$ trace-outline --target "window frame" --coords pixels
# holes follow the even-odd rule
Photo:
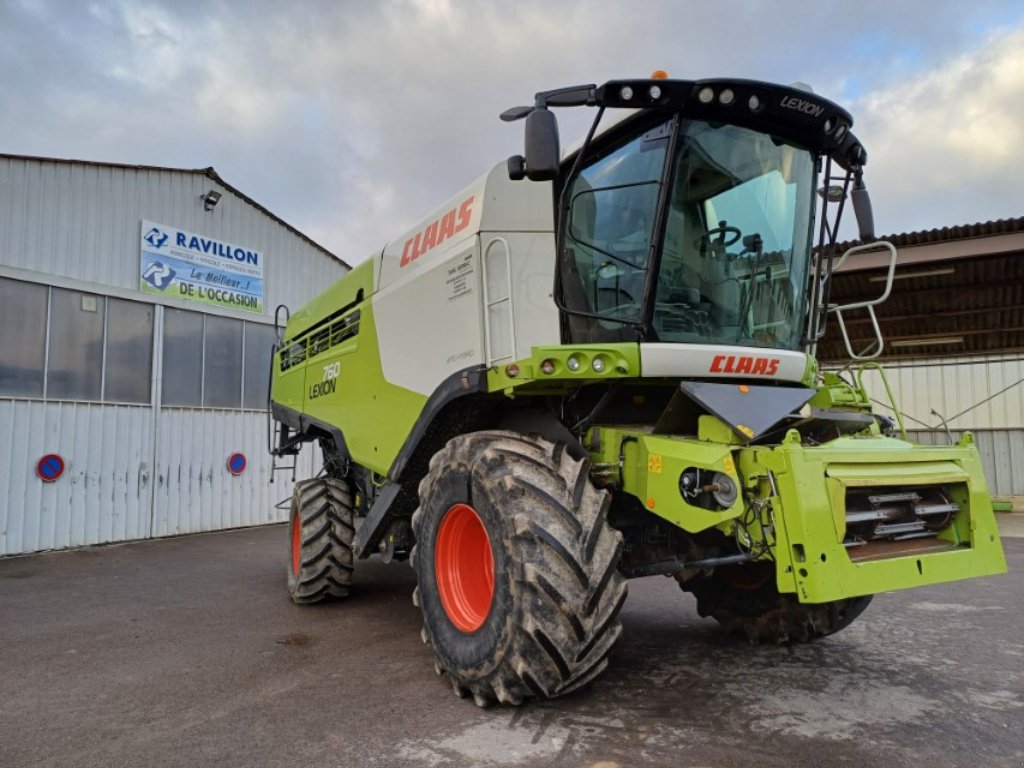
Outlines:
[[[37,394],[10,394],[0,391],[0,401],[18,400],[29,401],[178,409],[223,410],[254,412],[267,412],[267,405],[246,405],[246,349],[252,326],[265,326],[271,339],[276,338],[273,323],[206,312],[142,300],[134,297],[91,290],[91,286],[80,286],[66,281],[62,284],[48,283],[0,273],[0,280],[44,288],[45,308],[41,313],[44,324],[42,339],[41,391]],[[50,380],[53,339],[53,305],[54,289],[95,296],[103,302],[100,336],[100,390],[98,399],[74,397],[54,397]],[[144,401],[108,400],[109,376],[108,364],[111,358],[108,353],[111,301],[137,304],[153,311],[148,336],[149,382],[148,393]],[[199,316],[203,320],[199,364],[200,403],[196,405],[164,404],[163,386],[166,357],[166,314],[169,309]],[[206,383],[207,317],[216,317],[241,323],[239,367],[237,381],[237,406],[207,405]],[[267,403],[269,380],[262,376],[256,376],[257,396],[261,403]],[[274,356],[272,351],[269,357],[273,366]]]

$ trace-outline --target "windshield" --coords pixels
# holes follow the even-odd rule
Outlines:
[[[730,344],[795,349],[800,346],[805,316],[815,159],[805,150],[773,141],[769,136],[734,126],[683,122],[666,201],[668,207],[660,268],[655,285],[652,322],[646,333],[647,339],[674,342]],[[570,329],[575,341],[603,341],[637,337],[634,328],[645,320],[643,297],[648,274],[669,127],[668,123],[591,162],[571,184],[563,277],[565,305],[596,317],[570,319]]]

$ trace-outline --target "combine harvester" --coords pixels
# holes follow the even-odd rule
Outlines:
[[[508,110],[505,121],[525,120],[525,153],[497,166],[290,317],[274,356],[272,376],[273,454],[286,457],[314,440],[322,449],[325,472],[295,486],[290,525],[289,592],[298,604],[346,595],[356,561],[371,555],[411,560],[418,580],[414,596],[439,673],[480,705],[562,695],[599,676],[622,629],[617,618],[631,577],[668,574],[697,599],[698,612],[755,642],[804,642],[848,627],[877,593],[1004,572],[1005,562],[979,458],[970,433],[948,448],[913,445],[889,420],[874,413],[861,379],[883,346],[873,308],[890,293],[897,252],[886,242],[834,253],[840,218],[850,200],[865,244],[873,239],[872,215],[862,173],[867,158],[845,110],[803,88],[732,79],[688,81],[655,77],[541,92],[532,106]],[[883,247],[891,258],[880,298],[843,308],[829,304],[829,286],[837,265],[860,249]],[[840,324],[852,309],[869,313],[878,338],[871,350],[852,350],[849,376],[821,371],[814,355],[830,312]],[[562,155],[553,107],[597,107],[592,128],[581,145]]]

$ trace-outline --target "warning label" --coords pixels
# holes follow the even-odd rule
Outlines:
[[[470,252],[447,268],[446,283],[448,300],[452,300],[472,292],[473,288],[472,280],[474,271],[472,261],[473,254]]]

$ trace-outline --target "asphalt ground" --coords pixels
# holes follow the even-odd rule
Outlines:
[[[352,597],[343,603],[297,608],[285,593],[286,530],[277,526],[0,560],[0,767],[43,766],[346,766],[586,766],[593,768],[620,766],[1021,766],[1024,759],[1024,538],[1006,538],[1009,575],[880,595],[856,623],[831,639],[797,647],[753,647],[722,635],[666,577],[634,580],[622,616],[625,630],[605,675],[583,691],[559,700],[483,710],[454,696],[434,673],[431,654],[421,642],[419,613],[409,601],[414,579],[408,564],[360,561]],[[1002,515],[1005,532],[1024,535],[1024,515]]]

